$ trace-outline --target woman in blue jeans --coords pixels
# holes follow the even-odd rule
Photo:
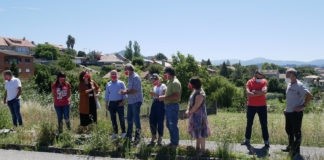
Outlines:
[[[153,74],[151,77],[151,80],[154,86],[153,92],[149,92],[150,95],[153,96],[153,103],[151,108],[150,117],[150,127],[152,135],[151,143],[155,143],[156,138],[157,140],[156,133],[158,130],[159,137],[157,143],[157,144],[161,145],[163,134],[164,126],[165,108],[164,110],[165,104],[164,106],[164,101],[159,101],[157,97],[165,95],[166,89],[167,88],[165,84],[162,83],[162,78],[160,78],[157,74]]]
[[[70,107],[70,100],[71,86],[66,80],[66,75],[63,73],[65,72],[60,72],[57,74],[57,78],[55,82],[53,83],[52,88],[52,93],[54,100],[54,106],[57,114],[58,120],[58,127],[59,133],[62,133],[63,129],[63,115],[65,120],[67,128],[70,130],[71,130],[70,118],[69,119]]]

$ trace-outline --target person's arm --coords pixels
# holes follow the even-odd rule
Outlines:
[[[254,97],[255,95],[254,91],[253,93],[249,88],[246,88],[246,91],[247,97]]]
[[[305,96],[305,101],[303,105],[302,106],[298,106],[293,109],[297,112],[303,111],[305,108],[310,102],[313,96],[312,95],[310,92],[307,92]]]
[[[53,84],[51,88],[52,90],[52,96],[55,97],[56,96],[54,84]]]
[[[191,110],[190,109],[189,114],[191,114],[195,112],[201,105],[203,101],[203,99],[204,99],[202,95],[197,95],[195,98],[195,103]]]
[[[66,83],[68,88],[67,93],[67,95],[68,99],[71,95],[71,88],[72,88],[70,84],[67,82]]]
[[[22,87],[18,87],[18,92],[15,98],[18,99],[20,96],[22,92]]]
[[[122,95],[122,100],[119,104],[120,107],[124,106],[124,105],[126,101],[127,95]],[[121,89],[124,90],[126,89],[126,87],[124,83],[122,81],[121,85]]]
[[[109,105],[109,87],[107,83],[106,87],[105,94],[104,102],[105,101],[106,108],[108,111]]]
[[[254,94],[254,96],[259,96],[267,94],[267,86],[266,86],[261,89],[263,90],[258,90],[253,92]]]
[[[7,101],[7,90],[5,90],[4,101],[3,101],[5,105],[7,103],[6,99]]]

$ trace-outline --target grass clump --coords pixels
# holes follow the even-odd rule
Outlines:
[[[37,146],[48,146],[53,144],[56,134],[55,135],[56,130],[53,128],[55,128],[53,123],[49,122],[43,122],[42,124],[41,122],[41,127],[38,134],[37,141]]]

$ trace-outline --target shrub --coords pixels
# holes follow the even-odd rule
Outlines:
[[[59,58],[57,62],[59,66],[63,68],[63,69],[68,71],[74,69],[76,66],[74,62],[72,60],[70,56],[63,56]]]
[[[132,59],[132,63],[133,65],[144,66],[144,59],[140,57],[135,57]]]
[[[40,131],[39,131],[37,139],[37,146],[48,146],[52,144],[53,144],[53,142],[55,138],[55,131],[54,127],[55,125],[51,122],[42,122],[41,125]]]
[[[149,73],[151,74],[155,73],[160,74],[163,70],[164,67],[162,65],[158,64],[150,64],[148,68]]]

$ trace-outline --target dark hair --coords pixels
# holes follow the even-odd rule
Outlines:
[[[200,79],[198,78],[200,77],[192,77],[189,82],[191,84],[193,88],[198,90],[201,89],[202,83]]]
[[[66,76],[64,72],[63,71],[59,71],[57,75],[56,81],[56,85],[59,85],[60,84],[59,79],[62,78],[66,78]],[[64,83],[65,85],[65,82]]]
[[[13,75],[11,71],[12,70],[5,70],[4,73],[4,75],[12,76]]]
[[[164,73],[167,73],[172,76],[175,76],[176,72],[175,74],[175,71],[173,67],[166,67],[164,71]]]
[[[89,73],[88,71],[81,71],[79,75],[79,82],[83,82],[85,80],[83,79],[86,74],[90,74]],[[91,79],[91,77],[89,80],[90,83]]]

